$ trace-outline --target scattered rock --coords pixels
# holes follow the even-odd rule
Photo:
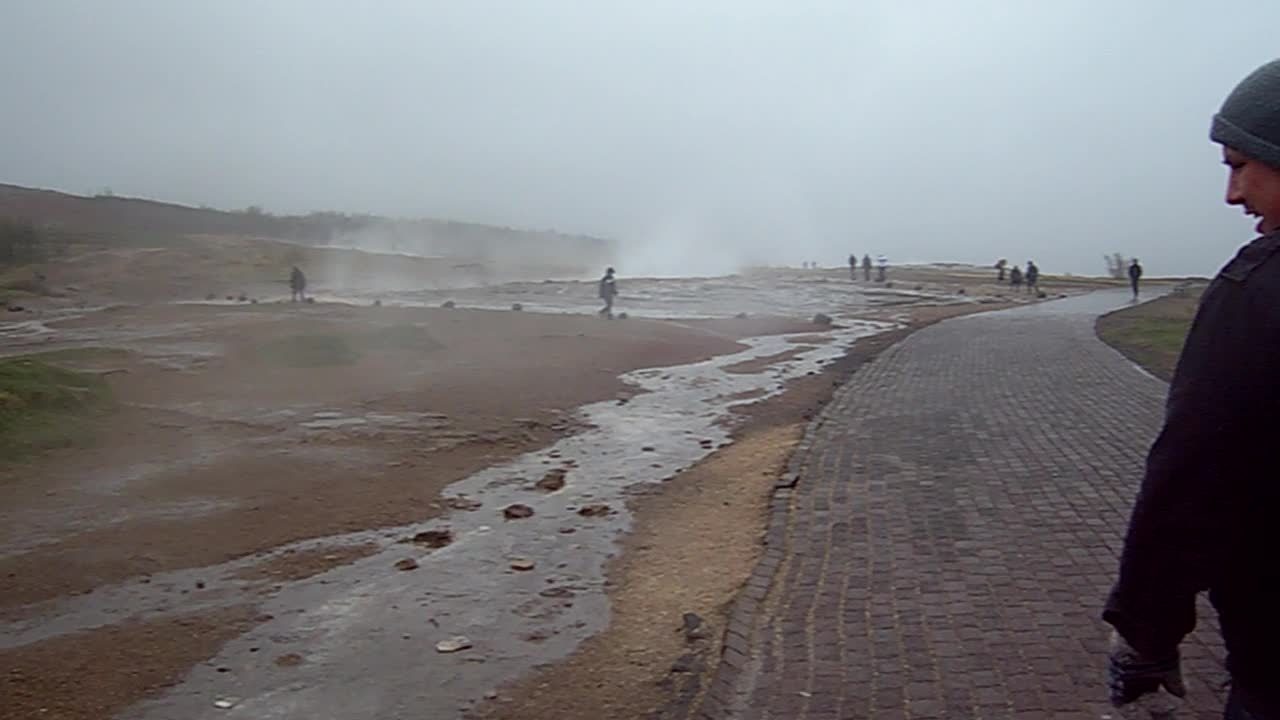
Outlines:
[[[303,663],[303,657],[297,653],[286,653],[275,658],[274,663],[280,667],[295,667]]]
[[[539,592],[539,596],[546,598],[559,599],[567,599],[576,596],[572,589],[565,587],[550,587]]]
[[[548,471],[534,486],[538,489],[547,492],[554,492],[563,488],[566,483],[566,470],[560,468],[556,468]]]
[[[516,503],[503,508],[504,518],[508,520],[529,518],[534,515],[533,509],[527,505]]]
[[[641,448],[642,452],[655,452],[656,448],[653,446],[645,446]]]
[[[580,516],[587,517],[603,517],[613,513],[609,505],[601,503],[597,504],[591,504],[584,506],[577,511]]]
[[[563,527],[559,529],[559,534],[571,534],[576,533],[576,529],[571,527]]]
[[[232,698],[216,699],[213,706],[220,709],[231,709],[236,705],[237,701]]]
[[[25,309],[25,307],[20,305],[9,305],[7,309],[10,312],[23,312]]]
[[[736,320],[737,319],[747,319],[749,315],[745,312],[740,312],[735,315]]]
[[[404,571],[411,571],[417,569],[419,566],[418,562],[412,558],[404,558],[404,559],[397,561],[394,566],[397,570]]]
[[[688,612],[683,614],[682,618],[683,622],[682,630],[685,636],[686,640],[691,642],[697,640],[702,639],[707,637],[705,622],[702,617],[695,613]]]
[[[202,581],[197,581],[195,584],[196,589],[205,589],[206,585],[206,583]]]
[[[443,303],[442,307],[446,309],[452,309],[456,307],[456,303],[452,300],[448,300]]]
[[[962,287],[958,290],[958,294],[961,295],[966,295],[967,293],[966,289]]]
[[[441,641],[436,644],[436,650],[441,653],[452,653],[471,648],[472,644],[470,640],[463,636],[458,636]]]
[[[675,661],[671,667],[671,672],[676,673],[691,673],[701,671],[702,663],[698,655],[689,653],[682,656]]]
[[[256,298],[250,298],[250,303],[255,305],[259,303],[259,300]]]
[[[226,301],[234,301],[235,297],[231,295],[228,295],[224,297]]]
[[[245,294],[240,294],[237,298],[238,303],[239,302],[247,302],[249,297]]]
[[[703,439],[699,440],[699,444],[704,448],[709,449],[713,447],[714,443],[711,439]]]
[[[819,325],[828,326],[833,324],[833,319],[829,316],[823,313],[816,313],[812,320],[812,324]]]
[[[410,542],[430,548],[436,549],[448,546],[454,541],[454,533],[448,528],[442,528],[419,532],[410,539]]]
[[[516,559],[511,561],[510,565],[511,569],[523,572],[533,570],[536,566],[535,560],[523,559]]]
[[[474,511],[479,509],[483,506],[480,501],[462,496],[444,498],[444,504],[451,509],[463,511]]]
[[[512,311],[519,312],[523,310],[523,305],[517,302],[512,304],[511,309]]]

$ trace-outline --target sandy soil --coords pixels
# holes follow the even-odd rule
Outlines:
[[[633,369],[688,363],[739,350],[745,337],[796,333],[795,349],[733,368],[751,374],[829,340],[826,328],[802,320],[836,277],[765,274],[727,295],[781,307],[798,284],[809,298],[792,312],[741,318],[603,321],[590,315],[331,304],[173,305],[172,300],[271,289],[291,247],[245,241],[201,257],[199,244],[170,254],[135,249],[79,258],[47,270],[47,283],[57,290],[34,320],[6,337],[5,353],[111,347],[115,352],[64,352],[58,362],[105,373],[122,407],[100,426],[94,446],[60,451],[0,469],[0,621],[42,618],[59,600],[120,583],[147,583],[152,574],[262,556],[239,576],[266,591],[365,556],[373,549],[359,543],[269,554],[293,541],[421,521],[443,512],[440,490],[452,482],[580,430],[571,411],[589,402],[635,395],[618,376]],[[735,428],[735,442],[631,503],[637,522],[623,552],[611,565],[613,619],[607,632],[587,641],[570,659],[502,691],[504,699],[481,710],[492,717],[632,718],[674,702],[716,654],[723,609],[757,558],[767,492],[811,416],[843,378],[906,330],[860,341],[842,362],[791,383],[786,393],[724,419]],[[46,706],[55,718],[103,718],[171,684],[261,617],[239,607],[149,620],[131,620],[0,650],[0,664],[11,669],[0,697],[0,717],[28,717]],[[860,317],[918,324],[960,313],[1000,307],[1005,293],[980,272],[929,271],[900,277],[925,291],[954,293],[942,308],[918,297],[888,296],[859,310]],[[706,618],[707,637],[690,646],[678,630],[685,611]],[[121,298],[158,303],[74,312],[74,306]],[[378,258],[350,281],[361,288],[388,273]],[[406,262],[408,283],[418,283],[432,261]],[[690,652],[693,665],[669,683],[671,664]],[[442,282],[459,279],[438,266]],[[230,247],[242,262],[227,262]]]
[[[622,552],[610,567],[612,618],[606,631],[586,641],[568,660],[543,669],[510,687],[467,717],[486,720],[642,720],[683,717],[696,703],[715,666],[730,604],[760,557],[770,495],[808,421],[829,400],[832,388],[846,381],[857,369],[919,327],[977,310],[971,307],[916,308],[903,328],[862,340],[824,372],[792,381],[784,395],[742,409],[733,421],[735,442],[652,492],[640,494],[629,503],[638,518]],[[697,614],[704,626],[691,639],[684,630],[685,613]]]

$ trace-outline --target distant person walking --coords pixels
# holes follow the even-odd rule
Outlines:
[[[1023,283],[1023,275],[1022,271],[1018,266],[1014,265],[1011,269],[1009,275],[1010,286],[1016,289],[1020,289]]]
[[[305,292],[307,283],[305,275],[297,266],[293,266],[290,274],[289,283],[291,290],[291,302],[306,301]]]
[[[998,260],[994,267],[998,272],[997,283],[1003,284],[1005,277],[1005,271],[1008,266],[1008,261],[1003,258]]]
[[[605,305],[599,312],[600,316],[611,319],[614,316],[612,312],[614,301],[618,293],[614,267],[609,267],[602,278],[599,282],[598,293],[599,297],[604,301]]]
[[[885,282],[887,278],[888,261],[885,255],[879,255],[877,259],[878,273],[877,282]]]
[[[1040,271],[1033,261],[1028,261],[1025,276],[1028,292],[1033,293],[1037,292],[1038,288],[1038,282]]]
[[[872,261],[869,254],[865,254],[862,260],[862,265],[864,277],[864,281],[870,282],[871,278]]]
[[[1128,274],[1134,299],[1139,298],[1139,286],[1143,271],[1138,259],[1134,257],[1128,269]]]
[[[848,261],[850,272],[850,277],[852,281],[856,281],[857,277],[858,260],[856,253],[849,256]]]

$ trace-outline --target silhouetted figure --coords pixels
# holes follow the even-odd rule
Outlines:
[[[612,311],[615,297],[618,293],[614,268],[608,267],[603,278],[599,281],[598,296],[604,301],[605,305],[599,312],[602,317],[611,318],[613,317]]]
[[[848,259],[851,280],[856,281],[857,275],[858,259],[857,259],[856,253],[850,255]]]
[[[289,283],[291,290],[291,302],[305,301],[306,278],[303,272],[297,267],[293,265],[290,275]]]
[[[1143,273],[1143,269],[1138,260],[1134,257],[1128,269],[1128,272],[1134,300],[1139,297],[1139,284]]]
[[[1039,270],[1033,261],[1028,261],[1025,277],[1028,292],[1034,293],[1038,288]]]
[[[885,255],[879,255],[877,259],[877,265],[878,269],[877,282],[885,282],[887,278],[888,261]]]
[[[1023,274],[1021,269],[1016,265],[1011,268],[1009,275],[1009,279],[1010,285],[1014,288],[1021,288],[1023,283]]]
[[[871,275],[872,261],[869,254],[865,254],[862,260],[862,265],[864,276],[864,281],[871,281]]]
[[[1002,284],[1005,279],[1005,271],[1008,265],[1007,260],[1003,258],[998,260],[994,267],[998,272],[997,282]]]

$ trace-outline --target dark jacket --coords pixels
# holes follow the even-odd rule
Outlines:
[[[614,276],[607,275],[599,281],[598,294],[600,298],[608,300],[614,298],[617,294],[617,285]]]
[[[1129,266],[1128,271],[1128,275],[1130,279],[1135,281],[1141,278],[1143,272],[1142,267],[1138,264],[1134,263]]]
[[[1118,578],[1102,615],[1139,651],[1155,657],[1172,651],[1196,624],[1195,594],[1206,589],[1218,613],[1228,653],[1227,665],[1237,685],[1263,698],[1268,708],[1280,709],[1280,473],[1280,232],[1250,242],[1220,273],[1205,291],[1170,386],[1164,427],[1151,449],[1125,541]]]

